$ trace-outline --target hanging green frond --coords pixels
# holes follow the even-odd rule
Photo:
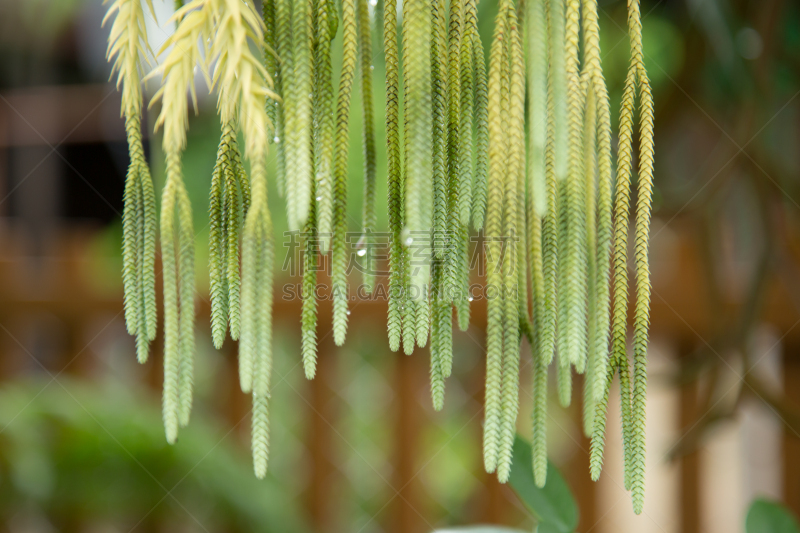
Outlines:
[[[243,392],[253,392],[253,438],[252,442],[255,472],[258,478],[263,478],[266,473],[268,446],[267,400],[270,394],[270,378],[272,366],[272,291],[274,251],[272,222],[267,200],[266,171],[263,158],[251,157],[252,180],[252,204],[246,218],[242,238],[242,320],[239,350],[239,364],[240,384]]]
[[[487,360],[483,446],[484,465],[487,472],[494,473],[498,464],[498,451],[500,444],[502,401],[501,393],[502,379],[504,328],[504,283],[501,240],[502,232],[505,173],[505,164],[507,156],[507,140],[502,107],[503,95],[503,66],[506,61],[505,41],[508,31],[504,10],[500,9],[497,14],[490,55],[488,85],[489,170],[487,184],[487,203],[485,223],[485,233],[487,241]]]
[[[375,255],[375,239],[374,234],[376,230],[375,196],[376,164],[375,141],[372,93],[372,74],[374,69],[372,55],[372,37],[369,11],[367,0],[358,0],[358,23],[362,110],[362,135],[364,166],[364,176],[361,249],[357,252],[364,257],[363,268],[363,281],[366,294],[370,294],[374,291],[377,266]]]
[[[558,326],[563,327],[566,340],[564,357],[582,373],[586,363],[586,336],[587,290],[586,286],[587,268],[585,194],[582,151],[583,115],[583,97],[579,72],[580,0],[567,0],[565,35],[565,62],[567,78],[568,152],[568,165],[566,183],[566,205],[567,213],[566,244],[564,258],[566,263],[564,271],[567,277],[564,286],[566,290],[564,314],[566,321]]]
[[[212,341],[220,348],[228,331],[239,344],[239,375],[242,391],[252,394],[252,449],[255,475],[263,479],[268,466],[274,256],[273,227],[268,204],[267,148],[274,146],[277,190],[285,197],[288,228],[302,232],[301,355],[306,377],[314,378],[317,360],[317,272],[330,248],[334,343],[343,345],[348,327],[348,269],[363,265],[363,287],[368,294],[387,294],[389,348],[410,354],[430,341],[431,400],[436,411],[444,407],[445,382],[454,369],[453,311],[463,332],[470,327],[470,302],[475,295],[486,299],[486,375],[483,456],[485,469],[504,483],[509,477],[518,414],[522,339],[527,339],[533,361],[532,460],[535,483],[544,486],[547,469],[546,437],[549,365],[555,358],[558,401],[565,407],[572,401],[573,367],[583,378],[583,430],[591,436],[590,471],[595,480],[602,470],[609,391],[615,375],[619,375],[625,488],[632,491],[634,512],[642,512],[644,495],[646,376],[650,297],[648,253],[653,187],[653,98],[644,65],[639,0],[627,0],[631,59],[621,101],[616,189],[612,197],[611,121],[608,92],[602,70],[597,0],[499,0],[488,66],[479,34],[477,0],[405,0],[399,46],[397,0],[380,3],[373,13],[382,20],[386,78],[388,289],[378,277],[377,166],[372,95],[373,58],[370,11],[367,0],[341,0],[341,70],[332,61],[340,15],[334,0],[263,0],[261,17],[253,3],[236,0],[192,0],[175,11],[176,28],[161,52],[170,49],[155,72],[162,80],[151,105],[161,102],[155,128],[161,128],[167,175],[160,210],[164,295],[164,421],[168,442],[175,442],[179,428],[190,421],[194,367],[194,237],[189,200],[181,169],[195,71],[199,68],[215,92],[222,131],[209,196],[209,270]],[[156,201],[141,138],[141,72],[147,43],[141,1],[114,0],[107,17],[115,14],[107,52],[122,91],[122,108],[130,153],[123,218],[123,277],[126,327],[136,338],[137,358],[144,363],[157,328],[154,283]],[[358,240],[350,247],[347,196],[351,100],[357,75],[362,98],[363,201]],[[637,185],[634,224],[635,292],[632,359],[627,352],[629,285],[627,260],[632,186]],[[480,232],[486,284],[480,294],[472,284],[471,229]],[[639,143],[634,147],[637,93],[639,100]],[[334,67],[340,71],[334,112]],[[613,260],[613,309],[610,280]]]
[[[334,314],[333,319],[334,342],[338,345],[343,345],[346,336],[348,317],[348,304],[346,267],[348,262],[346,237],[347,227],[347,166],[349,135],[349,120],[352,86],[356,71],[356,62],[358,51],[357,24],[355,0],[342,0],[343,50],[342,70],[340,77],[336,121],[333,205],[332,273]]]
[[[431,197],[433,178],[431,165],[432,149],[432,125],[431,121],[432,99],[430,43],[431,39],[431,15],[429,3],[422,0],[411,0],[403,4],[403,53],[405,100],[404,113],[408,133],[405,137],[405,214],[404,243],[411,252],[413,263],[408,265],[409,300],[422,299],[422,293],[429,287],[430,275],[430,237],[433,203]]]
[[[432,106],[432,156],[433,188],[433,249],[435,257],[439,259],[444,257],[447,239],[448,209],[448,185],[447,162],[448,152],[447,148],[448,132],[447,128],[448,112],[447,43],[446,4],[444,0],[433,0],[431,4],[432,31],[430,48],[431,52]]]
[[[332,231],[333,209],[333,165],[334,143],[333,87],[332,80],[331,45],[338,26],[338,15],[332,0],[316,0],[314,9],[315,17],[314,73],[313,132],[313,149],[315,172],[314,184],[315,192],[313,199],[316,206],[316,219],[320,249],[323,254],[328,251]]]
[[[311,209],[310,210],[303,233],[304,243],[302,297],[301,334],[301,348],[302,358],[306,379],[313,379],[316,373],[317,353],[317,313],[316,290],[319,242],[316,230],[316,209]],[[312,187],[312,198],[311,207],[316,208],[316,202],[313,200],[315,192]]]
[[[167,152],[167,180],[162,197],[161,228],[161,243],[164,284],[165,329],[163,414],[168,443],[175,443],[179,426],[188,425],[192,399],[194,356],[194,233],[192,227],[192,218],[188,195],[182,179],[179,151]]]
[[[292,83],[292,0],[268,0],[269,4],[274,2],[275,17],[274,22],[274,34],[275,50],[278,60],[276,72],[280,75],[275,79],[275,89],[281,99],[291,91]],[[287,170],[287,161],[291,160],[291,151],[286,137],[293,119],[292,111],[285,101],[276,99],[274,103],[277,109],[277,115],[278,121],[275,126],[274,144],[277,145],[276,164],[277,175],[276,182],[279,195],[287,199],[287,209],[288,211]],[[273,38],[267,27],[268,32],[264,34]]]
[[[510,473],[513,443],[516,432],[516,421],[519,404],[520,329],[520,303],[527,291],[527,284],[519,284],[519,258],[525,254],[524,240],[518,237],[525,229],[524,216],[520,209],[524,197],[525,139],[524,129],[525,71],[519,23],[513,3],[509,1],[505,4],[507,30],[505,55],[503,64],[508,73],[503,75],[503,83],[508,85],[501,105],[507,106],[506,121],[508,144],[507,158],[508,162],[505,180],[505,237],[508,241],[503,273],[505,294],[502,399],[502,426],[498,456],[498,480],[502,483],[506,482]]]
[[[400,161],[399,107],[399,76],[397,30],[397,11],[396,0],[386,0],[384,12],[384,45],[386,76],[386,121],[387,155],[388,209],[390,239],[389,264],[390,276],[389,280],[387,326],[390,350],[395,351],[399,350],[402,333],[402,324],[403,256],[402,234],[403,220],[403,188]]]
[[[311,22],[312,16],[311,0],[293,0],[292,19],[292,69],[290,91],[287,95],[286,104],[291,111],[292,122],[287,124],[286,141],[289,145],[288,150],[291,155],[287,162],[292,172],[286,178],[289,228],[300,231],[307,217],[313,169],[312,156],[312,54],[311,50],[312,30]]]
[[[223,123],[217,159],[212,177],[209,216],[209,270],[211,305],[212,312],[211,321],[212,337],[215,347],[219,349],[223,343],[229,321],[232,340],[238,339],[240,316],[239,230],[249,204],[250,185],[241,163],[236,136],[236,125],[232,122]]]
[[[473,55],[475,78],[475,101],[476,155],[476,169],[472,195],[472,227],[477,230],[483,229],[486,212],[487,192],[487,180],[489,164],[488,84],[483,47],[479,35],[474,35],[473,40]]]
[[[123,217],[123,278],[126,324],[129,333],[136,336],[137,359],[141,364],[147,361],[149,353],[149,342],[155,338],[157,316],[155,298],[154,256],[155,252],[155,195],[142,143],[141,124],[142,93],[141,88],[142,59],[147,47],[147,38],[142,5],[139,0],[116,0],[110,7],[104,19],[103,24],[116,12],[108,39],[107,60],[113,61],[112,75],[117,74],[117,87],[122,87],[121,112],[124,117],[130,162],[126,178]],[[148,5],[152,12],[152,4],[148,1]]]

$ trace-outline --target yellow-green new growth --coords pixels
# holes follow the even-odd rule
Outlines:
[[[173,17],[177,24],[175,32],[164,44],[160,53],[173,45],[160,67],[151,74],[160,73],[163,77],[162,87],[156,93],[150,106],[160,99],[162,106],[155,126],[163,128],[163,145],[167,161],[167,182],[163,191],[161,207],[161,241],[164,284],[165,333],[164,344],[164,387],[163,413],[168,442],[176,442],[178,426],[188,423],[192,396],[194,344],[194,234],[192,229],[191,208],[181,172],[180,155],[185,146],[188,117],[187,87],[195,99],[193,79],[195,66],[200,65],[206,72],[207,60],[196,43],[206,43],[213,33],[216,14],[213,3],[208,0],[194,0],[177,11]]]

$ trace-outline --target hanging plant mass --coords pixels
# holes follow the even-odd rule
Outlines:
[[[327,254],[331,269],[334,341],[342,346],[348,327],[348,266],[351,252],[364,261],[363,286],[369,294],[377,288],[376,180],[388,182],[389,262],[387,331],[390,349],[408,354],[429,343],[432,403],[440,411],[453,363],[453,309],[459,329],[469,326],[471,297],[469,248],[471,236],[479,235],[487,274],[481,292],[487,301],[484,466],[504,483],[509,478],[518,409],[521,349],[529,345],[533,371],[533,472],[537,485],[545,485],[548,368],[555,367],[558,399],[566,407],[572,397],[572,370],[584,375],[584,430],[591,438],[591,477],[596,480],[601,472],[609,391],[614,375],[619,373],[626,489],[632,491],[635,513],[642,512],[644,486],[646,367],[650,297],[648,246],[653,174],[653,99],[644,65],[639,0],[627,0],[631,56],[620,109],[616,173],[614,169],[609,99],[601,64],[597,0],[499,0],[487,65],[478,29],[476,0],[384,0],[382,27],[385,64],[387,172],[377,176],[372,101],[372,30],[382,28],[366,0],[264,0],[260,16],[254,3],[240,0],[191,0],[174,13],[175,30],[157,55],[148,50],[144,19],[151,0],[114,0],[107,18],[113,15],[108,52],[120,87],[130,155],[123,220],[125,314],[128,331],[136,337],[137,359],[144,364],[156,332],[155,271],[156,227],[160,228],[164,297],[164,371],[163,418],[168,442],[175,443],[179,428],[188,424],[192,404],[194,341],[194,234],[190,204],[181,169],[196,66],[216,93],[222,130],[211,182],[209,262],[212,342],[220,348],[227,333],[239,343],[239,374],[242,391],[252,394],[252,447],[256,476],[264,477],[267,469],[272,332],[273,229],[267,200],[268,180],[274,180],[285,201],[288,226],[302,236],[304,254],[301,357],[307,378],[312,379],[316,371],[317,269]],[[143,63],[148,55],[162,58],[154,72],[162,82],[150,105],[161,105],[155,127],[161,130],[167,170],[158,224],[153,184],[143,150],[141,130]],[[347,237],[347,179],[352,92],[361,91],[364,174],[361,238],[354,247]],[[632,183],[637,184],[634,220],[635,299],[632,364],[627,353],[628,253]],[[341,64],[332,64],[333,40],[341,39]],[[267,151],[276,156],[276,175],[267,176]]]

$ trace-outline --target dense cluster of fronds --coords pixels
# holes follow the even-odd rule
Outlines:
[[[504,483],[509,477],[519,401],[522,338],[528,341],[533,359],[533,466],[536,483],[543,486],[547,469],[546,434],[549,365],[554,364],[559,402],[568,406],[572,395],[572,369],[584,375],[584,431],[592,437],[591,474],[596,480],[601,471],[609,389],[615,373],[620,375],[626,488],[632,491],[635,512],[642,511],[644,485],[646,360],[649,320],[648,238],[653,180],[653,101],[644,65],[638,0],[628,0],[631,60],[622,101],[615,191],[609,98],[601,67],[597,0],[499,0],[488,64],[478,30],[476,0],[404,0],[400,25],[396,0],[385,0],[382,25],[385,66],[389,255],[387,330],[390,349],[408,354],[430,343],[431,396],[435,409],[443,408],[445,383],[453,368],[453,317],[462,331],[470,324],[470,230],[480,233],[487,275],[483,293],[487,303],[484,465]],[[351,250],[360,262],[367,294],[376,288],[376,152],[372,103],[372,14],[367,0],[322,0],[264,0],[262,20],[251,3],[234,0],[193,0],[176,12],[177,29],[164,46],[173,46],[157,70],[164,78],[154,100],[162,103],[156,126],[162,128],[167,170],[161,212],[165,331],[164,419],[168,441],[175,442],[179,425],[187,424],[191,407],[194,339],[194,233],[181,167],[195,67],[200,68],[217,94],[222,130],[210,195],[210,270],[213,342],[219,348],[228,332],[239,341],[240,388],[253,396],[252,442],[256,475],[263,477],[267,469],[272,338],[273,228],[267,202],[267,145],[275,149],[278,191],[284,196],[290,229],[301,231],[303,255],[301,354],[306,377],[315,377],[317,344],[317,270],[324,262],[331,265],[334,342],[344,343],[349,315],[347,276]],[[154,286],[155,199],[141,141],[141,60],[146,42],[141,2],[116,0],[108,52],[122,88],[131,159],[125,195],[124,235],[126,320],[143,362],[156,329]],[[351,98],[355,83],[362,93],[363,205],[358,243],[348,242],[347,191]],[[635,295],[632,368],[627,352],[628,235],[632,183],[637,183],[634,225]],[[341,35],[342,59],[336,88],[330,50],[337,35]],[[633,179],[636,95],[640,101],[638,172]]]

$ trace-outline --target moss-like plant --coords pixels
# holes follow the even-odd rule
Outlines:
[[[510,475],[525,341],[532,355],[533,407],[532,469],[536,484],[543,486],[547,475],[546,429],[549,367],[554,363],[556,388],[561,405],[572,402],[572,372],[584,373],[583,429],[592,439],[590,471],[594,480],[601,472],[610,384],[619,374],[626,487],[633,492],[634,511],[642,511],[644,486],[646,364],[650,297],[648,243],[653,181],[653,100],[644,64],[638,0],[627,1],[631,59],[621,105],[617,173],[613,176],[610,104],[602,69],[597,0],[499,0],[487,68],[475,0],[405,0],[401,27],[395,0],[386,0],[382,16],[386,103],[386,175],[377,173],[373,107],[372,14],[367,0],[341,0],[341,16],[333,0],[265,0],[261,18],[252,4],[234,0],[192,0],[175,12],[176,29],[164,47],[173,45],[158,67],[163,82],[152,103],[161,103],[156,126],[162,129],[167,175],[161,202],[161,250],[164,269],[164,420],[168,442],[174,442],[191,409],[194,341],[194,232],[181,167],[195,67],[199,66],[216,93],[222,131],[211,183],[209,264],[212,338],[218,348],[228,332],[239,344],[240,388],[253,396],[252,446],[256,476],[267,472],[272,332],[273,227],[267,201],[266,150],[276,150],[278,192],[285,197],[289,228],[300,231],[303,254],[301,356],[307,378],[315,377],[317,349],[317,268],[331,264],[334,342],[343,345],[349,323],[347,268],[361,257],[365,292],[378,294],[375,187],[379,178],[388,181],[388,331],[389,349],[409,353],[430,343],[430,393],[436,411],[444,406],[445,382],[454,368],[453,312],[462,331],[470,327],[471,230],[479,232],[487,272],[482,294],[487,300],[485,413],[483,457],[486,470],[505,482]],[[154,271],[156,212],[154,194],[141,140],[141,77],[146,39],[141,1],[115,0],[108,53],[120,86],[131,161],[126,182],[123,243],[126,322],[143,363],[156,330]],[[362,96],[363,204],[358,243],[348,243],[347,190],[351,97],[355,83]],[[629,290],[627,254],[630,210],[634,208],[635,291],[632,362],[626,351]],[[338,86],[333,85],[332,42],[341,34],[342,56]],[[638,95],[639,147],[633,145]],[[635,207],[630,204],[633,183],[638,187]]]

